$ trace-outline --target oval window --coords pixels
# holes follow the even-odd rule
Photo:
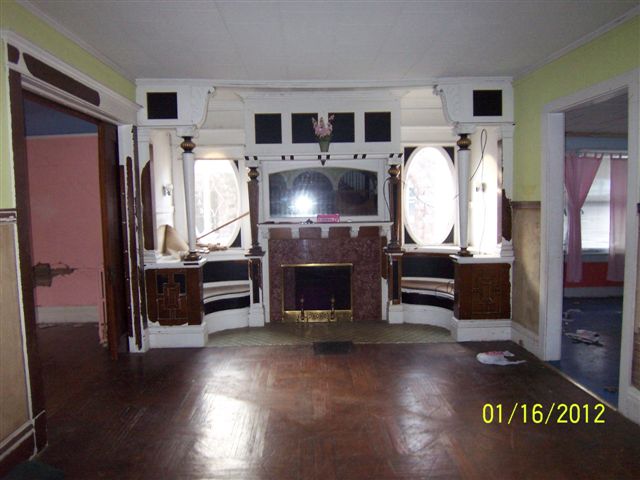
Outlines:
[[[234,163],[228,160],[196,160],[195,165],[195,189],[196,233],[199,243],[208,244],[219,244],[223,246],[230,246],[237,236],[241,222],[237,221],[214,232],[216,228],[240,216],[240,197],[237,173]]]
[[[454,166],[448,154],[444,149],[437,147],[423,147],[413,153],[406,165],[403,198],[405,225],[412,238],[420,245],[435,245],[442,244],[449,236],[455,223],[456,213],[456,196],[457,192]]]

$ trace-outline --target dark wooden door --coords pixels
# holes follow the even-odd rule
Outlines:
[[[124,249],[120,202],[120,188],[117,127],[100,121],[99,128],[100,183],[101,193],[102,227],[104,258],[104,287],[106,304],[107,334],[110,353],[115,360],[118,356],[118,352],[127,351],[127,330],[125,294]]]

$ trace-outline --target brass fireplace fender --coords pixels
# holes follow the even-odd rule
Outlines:
[[[281,303],[282,321],[286,323],[293,323],[297,322],[308,323],[333,322],[353,322],[353,263],[340,263],[330,262],[328,263],[312,263],[290,264],[281,264]],[[339,310],[304,310],[304,314],[301,310],[285,310],[284,300],[285,286],[285,281],[284,276],[285,268],[300,267],[345,267],[349,266],[349,281],[351,309]]]

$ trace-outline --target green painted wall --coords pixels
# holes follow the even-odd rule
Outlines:
[[[50,53],[59,59],[98,81],[105,86],[131,100],[135,101],[135,85],[130,81],[94,57],[82,48],[61,34],[30,12],[19,5],[13,0],[0,0],[0,28],[12,31]]]
[[[514,134],[514,201],[533,201],[540,200],[541,159],[541,116],[544,106],[555,99],[567,96],[599,83],[640,67],[640,16],[636,16],[615,29],[574,50],[526,76],[514,82],[515,121],[516,127]]]
[[[15,207],[15,200],[13,176],[13,164],[10,160],[11,156],[11,132],[8,93],[8,74],[6,66],[6,47],[4,42],[0,40],[0,146],[0,208],[11,208]]]
[[[135,100],[135,85],[124,77],[100,61],[27,10],[20,6],[13,0],[0,0],[0,28],[14,32],[34,44],[47,51],[59,59],[98,81],[105,86],[131,100]],[[15,208],[15,201],[11,155],[11,137],[6,61],[6,46],[2,42],[0,81],[0,208]]]

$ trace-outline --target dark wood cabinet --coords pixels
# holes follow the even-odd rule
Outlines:
[[[147,291],[149,318],[152,322],[157,322],[164,326],[171,326],[187,324],[192,325],[198,325],[202,323],[203,315],[202,288],[202,268],[172,268],[150,269],[146,271]]]
[[[510,319],[510,263],[455,263],[455,281],[454,314],[457,319]]]

